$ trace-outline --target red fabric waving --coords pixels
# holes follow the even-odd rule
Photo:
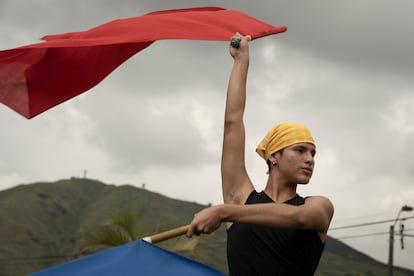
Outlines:
[[[237,31],[244,35],[251,35],[252,39],[287,31],[285,26],[273,26],[237,11],[213,7],[205,7],[154,12],[138,17],[114,20],[86,31],[54,35],[50,35],[43,37],[44,42],[20,47],[8,50],[0,51],[0,101],[26,118],[31,118],[69,99],[86,91],[96,85],[121,64],[133,55],[147,47],[156,40],[175,39],[208,40],[227,41]]]

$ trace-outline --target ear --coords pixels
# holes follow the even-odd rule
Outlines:
[[[269,155],[269,160],[272,165],[277,164],[279,160],[279,154],[277,153],[273,153],[270,157]]]

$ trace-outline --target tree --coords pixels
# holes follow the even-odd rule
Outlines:
[[[111,217],[95,230],[88,233],[79,248],[81,255],[87,255],[113,247],[137,240],[147,235],[145,225],[139,224],[138,221],[138,217],[135,211],[131,210],[122,210],[110,216]],[[161,243],[162,247],[175,252],[184,254],[194,256],[194,252],[199,240],[198,238],[188,240],[188,239],[175,238]]]

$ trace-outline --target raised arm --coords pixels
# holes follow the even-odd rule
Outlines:
[[[227,93],[226,104],[224,127],[224,132],[222,156],[221,166],[222,184],[224,203],[240,204],[244,204],[249,193],[253,190],[253,186],[248,176],[245,166],[245,131],[243,117],[246,99],[246,86],[249,62],[248,37],[242,37],[239,48],[230,47],[230,53],[234,60],[233,67],[230,76]]]

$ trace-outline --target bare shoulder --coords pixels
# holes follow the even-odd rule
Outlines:
[[[310,196],[305,199],[305,204],[311,206],[316,207],[318,206],[333,214],[334,208],[334,207],[331,201],[327,197],[323,196]]]
[[[305,198],[306,203],[310,202],[319,203],[331,204],[332,206],[332,204],[329,198],[328,198],[324,196],[317,195],[313,196],[309,196]]]
[[[323,196],[310,196],[305,198],[305,204],[315,205],[319,205],[324,207],[327,208],[332,209],[333,212],[334,207],[331,201],[327,197]]]

